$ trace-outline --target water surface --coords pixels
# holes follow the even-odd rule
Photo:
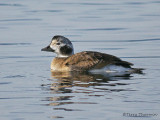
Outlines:
[[[160,113],[160,79],[159,69],[160,63],[160,21],[160,1],[156,0],[143,0],[139,1],[119,0],[115,0],[109,1],[105,0],[99,1],[95,0],[89,1],[71,0],[65,1],[61,0],[57,1],[53,1],[49,0],[45,1],[41,0],[37,1],[2,0],[0,3],[0,63],[0,120],[33,120],[37,119],[41,120],[56,119],[72,120],[83,119],[91,120],[95,119],[104,120],[137,119],[158,120]],[[73,42],[75,53],[86,50],[97,51],[115,55],[127,61],[134,63],[134,67],[145,68],[144,74],[135,74],[119,76],[113,76],[101,74],[81,73],[54,73],[50,71],[50,62],[56,54],[41,52],[40,49],[48,45],[53,35],[63,35],[68,38]],[[149,116],[130,116],[127,114],[139,114],[137,113],[150,114],[154,114]]]

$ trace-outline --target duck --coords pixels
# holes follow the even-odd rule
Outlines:
[[[53,52],[54,53],[57,55],[52,61],[50,67],[52,71],[64,72],[71,71],[90,71],[94,72],[101,71],[109,73],[110,72],[121,72],[138,73],[142,73],[143,68],[132,68],[133,65],[134,64],[129,62],[121,60],[120,58],[113,55],[108,54],[94,51],[84,51],[77,53],[74,54],[74,50],[72,42],[67,38],[63,36],[59,35],[55,35],[52,39],[50,43],[47,47],[41,49],[41,51]]]

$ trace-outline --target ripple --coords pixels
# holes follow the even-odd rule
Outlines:
[[[9,27],[0,27],[0,29],[7,29]]]
[[[4,20],[0,20],[0,22],[7,22],[11,21],[15,22],[24,21],[40,21],[42,19],[2,19]]]
[[[2,78],[21,78],[26,76],[18,75],[10,75]]]
[[[63,118],[65,117],[59,116],[51,116],[50,118],[52,119]]]
[[[75,30],[82,31],[110,31],[123,30],[127,28],[92,28],[90,29],[77,29]]]
[[[96,89],[106,91],[111,92],[115,92],[128,91],[135,91],[137,90],[125,89],[114,89],[102,88],[94,88]],[[98,92],[98,91],[97,90],[97,92]]]
[[[117,50],[126,49],[124,48],[92,48],[93,50],[97,49],[95,50]]]
[[[160,15],[158,14],[154,14],[156,13],[152,14],[142,14],[141,16],[154,17],[159,17]]]
[[[22,100],[26,99],[35,98],[33,97],[8,97],[4,98],[6,97],[1,97],[0,100],[7,99],[24,99]]]
[[[13,58],[17,58],[15,59],[20,58],[26,58],[28,57],[20,56],[0,56],[0,59],[6,59],[10,58],[8,59]]]
[[[87,95],[89,96],[100,97],[105,95]]]
[[[67,100],[71,100],[72,97],[75,97],[73,96],[58,96],[56,97],[46,97],[45,100],[41,100],[44,101],[58,101]]]
[[[148,101],[138,100],[128,101],[130,100],[126,101],[128,100],[124,101],[125,102],[132,102],[139,103],[137,102],[144,103],[159,103],[157,102]]]
[[[61,108],[54,108],[54,110],[58,110],[71,111],[82,111],[84,110],[77,109],[73,109]]]
[[[104,40],[83,40],[71,41],[74,42],[99,42],[97,43],[101,42],[105,42],[103,43],[108,42],[118,42],[116,43],[121,42],[149,42],[156,41],[160,41],[160,38],[152,38],[148,39],[144,39],[130,40],[106,40],[108,39]]]
[[[64,3],[52,3],[52,4],[57,5],[61,4],[59,5],[76,5],[89,6],[102,6],[106,5],[104,6],[108,5],[112,5],[114,4],[108,3],[97,3],[89,2],[91,3],[87,2],[78,2],[80,3],[76,2],[77,3],[70,2],[66,2],[68,3],[62,2]]]
[[[136,56],[134,57],[120,57],[123,58],[160,58],[160,56]]]
[[[137,42],[150,41],[160,41],[160,38],[153,38],[149,39],[145,39],[133,40],[126,40],[122,42]]]
[[[31,45],[33,43],[0,43],[0,45],[4,46],[17,45]]]
[[[12,4],[0,3],[0,6],[15,6],[18,7],[16,6],[20,7],[25,5],[17,4]]]
[[[160,1],[152,1],[152,3],[160,3]]]
[[[44,10],[44,12],[63,12],[63,10]]]
[[[33,10],[31,11],[25,11],[28,12],[34,13],[43,12],[47,12],[56,13],[63,12],[63,10]]]
[[[74,104],[98,104],[94,102],[56,102],[47,104],[45,105],[49,106],[57,106],[61,105]]]
[[[51,3],[55,5],[61,4],[62,6],[62,4],[67,5],[86,5],[95,6],[108,5],[114,5],[110,3],[96,3],[90,2],[92,3],[86,2],[87,3],[83,2],[84,3],[80,2],[82,3],[78,2],[80,3],[75,2],[77,3],[69,2],[65,2],[61,3]]]
[[[48,58],[46,57],[51,58],[53,58],[55,56],[0,56],[0,59],[9,59],[14,58],[12,59],[19,58]],[[37,62],[37,59],[36,61],[30,60],[32,61],[25,60],[23,61],[16,61],[19,62]]]
[[[143,5],[147,3],[141,2],[126,2],[127,5]]]
[[[10,98],[0,98],[0,100],[3,99],[1,100],[6,99],[12,99]]]
[[[33,112],[9,112],[12,113],[19,113],[24,114],[22,113],[31,114],[41,114],[45,112],[35,112],[31,111]]]
[[[105,3],[80,3],[78,4],[85,5],[90,5],[94,6],[92,5],[97,6],[98,5],[99,6],[104,5],[102,6],[107,5],[111,5],[113,4]]]
[[[3,85],[13,83],[11,82],[0,82],[0,85]]]

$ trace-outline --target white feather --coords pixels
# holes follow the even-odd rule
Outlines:
[[[131,71],[131,68],[126,68],[122,66],[110,65],[108,65],[106,66],[101,69],[96,69],[89,71],[94,73],[95,72],[105,72],[109,73],[118,72],[127,72]]]

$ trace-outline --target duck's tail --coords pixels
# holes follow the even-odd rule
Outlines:
[[[131,71],[132,73],[143,74],[144,74],[143,71],[144,70],[146,69],[143,68],[132,68]]]

